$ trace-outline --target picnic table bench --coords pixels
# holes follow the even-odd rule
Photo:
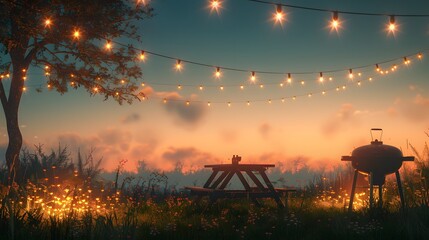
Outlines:
[[[212,172],[210,176],[203,187],[189,186],[184,188],[190,190],[191,195],[195,195],[200,197],[209,196],[211,204],[220,198],[247,198],[253,201],[257,206],[261,205],[258,200],[260,198],[270,198],[276,201],[279,208],[287,207],[287,201],[289,192],[295,192],[296,188],[275,188],[266,174],[267,169],[276,166],[273,164],[239,164],[241,157],[234,155],[231,164],[221,164],[205,165],[206,168],[211,168]],[[235,174],[242,184],[244,188],[243,190],[235,190],[225,189]],[[285,201],[286,205],[281,201],[280,196],[285,196]],[[250,178],[249,181],[244,177],[244,173]],[[260,175],[259,179],[256,175]]]

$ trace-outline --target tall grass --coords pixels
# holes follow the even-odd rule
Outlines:
[[[90,153],[83,157],[79,152],[77,162],[73,162],[67,149],[62,147],[45,155],[40,145],[32,152],[25,150],[22,155],[23,172],[19,172],[20,182],[11,186],[1,185],[0,222],[0,239],[192,239],[396,239],[425,239],[429,234],[429,208],[427,202],[427,171],[429,156],[427,144],[422,153],[417,154],[417,171],[409,171],[404,176],[408,209],[401,211],[397,202],[397,194],[396,185],[388,181],[385,192],[386,199],[384,207],[372,209],[367,207],[366,195],[362,195],[361,207],[350,214],[346,208],[348,201],[347,197],[353,172],[352,168],[339,168],[332,172],[320,173],[305,187],[289,197],[288,209],[278,209],[274,201],[265,199],[261,208],[246,200],[221,200],[211,205],[207,198],[198,203],[185,193],[178,192],[172,193],[167,191],[168,178],[165,174],[156,172],[149,173],[145,176],[127,177],[119,180],[122,172],[119,164],[116,174],[116,178],[109,183],[98,178],[100,162],[95,160]]]

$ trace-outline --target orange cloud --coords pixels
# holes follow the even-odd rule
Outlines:
[[[418,122],[427,121],[429,114],[429,97],[422,96],[421,94],[417,94],[414,98],[410,99],[396,99],[392,106],[388,108],[387,113],[390,116],[394,116],[398,115],[403,117],[409,120],[414,122]]]
[[[161,100],[166,99],[166,102],[162,104],[167,113],[171,114],[175,117],[179,124],[184,124],[188,126],[194,125],[200,121],[207,111],[207,107],[200,103],[196,102],[198,95],[191,95],[190,97],[186,98],[182,96],[177,92],[157,92],[151,87],[147,85],[143,91],[148,98],[154,97],[153,98]],[[190,101],[190,104],[186,104],[186,101]]]
[[[322,131],[325,135],[330,136],[334,135],[341,130],[352,128],[354,128],[359,125],[361,121],[360,116],[367,113],[367,111],[356,110],[352,104],[346,103],[341,106],[339,110],[328,119],[322,126]]]

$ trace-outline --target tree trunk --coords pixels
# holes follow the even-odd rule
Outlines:
[[[8,178],[8,182],[11,183],[15,180],[16,175],[19,169],[20,162],[19,155],[22,144],[23,143],[22,136],[19,126],[18,113],[22,91],[24,84],[22,80],[26,73],[21,70],[27,68],[21,68],[22,64],[16,64],[13,70],[12,80],[8,98],[7,103],[3,105],[5,115],[8,134],[9,141],[5,156],[7,165],[9,171]]]
[[[19,128],[18,117],[18,106],[14,107],[9,107],[5,114],[6,118],[7,128],[9,141],[8,146],[6,152],[6,161],[9,172],[8,177],[8,182],[11,183],[16,180],[15,179],[16,174],[19,169],[19,162],[20,164],[19,156],[20,150],[22,146],[22,136],[21,132]]]

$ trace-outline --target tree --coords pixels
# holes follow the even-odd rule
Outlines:
[[[153,9],[142,0],[73,0],[0,0],[0,72],[3,72],[0,81],[0,98],[6,121],[9,141],[6,153],[6,161],[9,172],[9,179],[12,180],[19,166],[19,153],[22,146],[22,135],[20,131],[18,119],[18,111],[22,94],[25,89],[24,81],[29,67],[39,68],[45,71],[48,88],[55,90],[62,94],[70,89],[85,88],[91,95],[100,94],[104,95],[105,99],[113,98],[121,104],[125,101],[129,103],[139,98],[137,81],[142,75],[141,69],[137,66],[138,54],[144,54],[130,44],[117,44],[112,48],[113,39],[121,38],[121,42],[132,40],[137,43],[141,40],[136,23],[142,20],[152,16]],[[7,94],[3,80],[8,75],[11,79],[10,86]]]

